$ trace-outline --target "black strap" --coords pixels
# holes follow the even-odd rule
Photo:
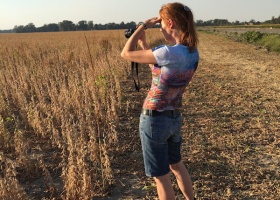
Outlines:
[[[140,83],[138,75],[138,63],[134,62],[131,62],[131,72],[134,82],[135,88],[139,93],[140,89]],[[137,83],[134,76],[134,66],[135,68],[137,79]]]

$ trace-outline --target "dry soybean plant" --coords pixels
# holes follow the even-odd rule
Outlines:
[[[120,81],[127,73],[128,63],[120,59],[120,51],[125,41],[121,31],[93,31],[90,32],[14,34],[0,35],[0,165],[0,199],[25,199],[33,197],[41,198],[82,199],[89,199],[96,195],[105,194],[108,188],[114,181],[109,154],[109,148],[119,139],[115,128],[118,121],[118,110],[121,106],[121,94]],[[40,187],[39,191],[34,187],[32,183]]]

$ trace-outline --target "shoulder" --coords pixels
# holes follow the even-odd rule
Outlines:
[[[166,45],[162,45],[152,48],[152,52],[155,54],[163,53],[168,52],[168,46]]]
[[[167,45],[163,45],[156,47],[152,49],[153,54],[155,57],[159,66],[166,64],[168,61],[170,56],[169,51],[169,49]]]

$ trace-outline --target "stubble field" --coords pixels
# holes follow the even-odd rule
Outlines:
[[[142,88],[140,92],[135,91],[130,73],[130,63],[120,59],[120,52],[126,40],[123,35],[123,31],[97,31],[91,32],[59,33],[0,35],[0,199],[156,199],[156,190],[153,181],[144,175],[138,127],[140,109],[150,84],[151,77],[147,65],[140,66],[140,76]],[[280,195],[280,145],[280,110],[280,68],[279,54],[268,52],[215,35],[199,33],[200,64],[197,71],[184,96],[183,114],[184,118],[183,136],[184,142],[182,147],[183,159],[189,170],[194,183],[195,196],[200,199],[277,199]],[[161,42],[158,30],[148,30],[148,39],[153,46]],[[183,199],[175,184],[177,199]]]

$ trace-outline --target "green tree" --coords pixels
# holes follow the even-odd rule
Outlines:
[[[17,26],[18,25],[14,26],[13,31],[13,32],[17,33],[21,33],[24,32],[24,26],[23,25]]]
[[[88,30],[93,30],[94,28],[94,26],[93,21],[88,21]]]
[[[196,25],[199,26],[203,26],[203,22],[204,24],[203,20],[196,20]]]
[[[253,19],[252,19],[248,22],[251,24],[255,24],[257,22]]]
[[[125,29],[126,28],[124,23],[123,20],[120,24],[120,29]]]
[[[24,32],[36,32],[36,28],[34,24],[32,23],[30,23],[24,27]]]
[[[58,24],[52,23],[47,25],[47,30],[50,32],[58,32],[59,31],[59,27]]]
[[[83,20],[81,21],[79,21],[76,27],[77,27],[77,30],[88,30],[88,26],[87,21]]]
[[[76,26],[75,25],[72,21],[64,20],[61,22],[60,21],[58,25],[59,27],[59,31],[74,31],[76,30]]]
[[[234,25],[239,25],[240,23],[237,19],[234,23]]]
[[[37,32],[47,32],[48,30],[48,26],[49,25],[45,24],[41,27],[39,27],[35,30],[37,30]]]
[[[271,22],[272,24],[276,23],[275,17],[273,16],[272,15]]]
[[[94,30],[102,30],[102,24],[94,24]]]

